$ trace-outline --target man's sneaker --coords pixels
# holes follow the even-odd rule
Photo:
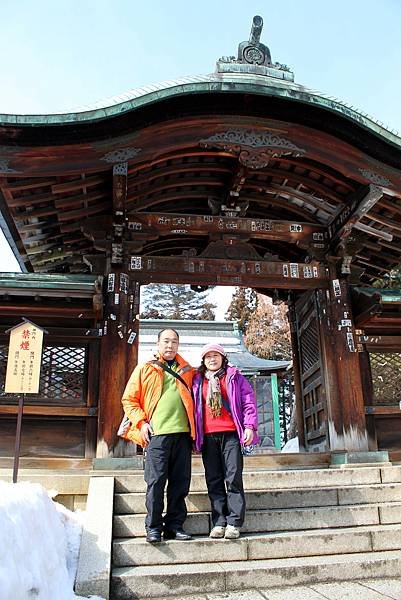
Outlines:
[[[238,539],[240,536],[240,532],[238,528],[234,526],[228,524],[225,530],[225,536],[224,534],[225,539]]]
[[[218,526],[214,526],[210,532],[209,537],[212,538],[223,538],[225,535],[226,529],[224,526],[220,526],[216,525]]]

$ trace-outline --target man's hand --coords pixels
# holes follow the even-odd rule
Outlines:
[[[244,433],[244,445],[246,446],[250,445],[253,439],[254,433],[253,429],[249,428],[245,428]]]
[[[151,436],[153,435],[153,431],[149,423],[145,422],[144,422],[141,427],[140,432],[141,430],[141,435],[144,447],[146,447],[149,445]]]

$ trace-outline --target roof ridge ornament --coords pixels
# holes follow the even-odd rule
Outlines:
[[[249,38],[249,41],[241,42],[238,47],[238,53],[237,62],[244,63],[270,66],[272,65],[270,51],[268,47],[260,42],[260,39],[263,27],[263,18],[258,15],[254,15]]]
[[[263,18],[256,14],[253,18],[249,40],[241,42],[238,47],[237,59],[235,56],[224,56],[219,59],[216,64],[216,73],[238,73],[263,75],[287,80],[288,81],[294,81],[294,76],[287,66],[277,62],[273,63],[271,57],[270,49],[264,44],[260,42],[263,25]]]

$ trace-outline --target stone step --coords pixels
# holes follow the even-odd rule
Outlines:
[[[381,468],[377,467],[361,467],[357,468],[331,469],[277,470],[266,470],[245,471],[243,477],[245,490],[265,490],[301,488],[342,487],[346,486],[379,484],[384,483],[401,483],[401,469],[394,467]],[[116,493],[133,492],[143,492],[146,488],[142,472],[132,472],[128,474],[116,474],[115,483],[115,489]],[[193,472],[191,482],[191,492],[205,491],[205,480],[203,472]]]
[[[401,524],[395,525],[364,526],[358,527],[324,529],[304,531],[283,532],[263,534],[250,534],[233,541],[203,537],[199,537],[187,542],[169,541],[156,545],[149,544],[142,538],[116,539],[113,543],[113,563],[115,567],[156,565],[182,563],[218,562],[224,557],[225,562],[327,555],[351,553],[372,552],[401,549]]]
[[[247,510],[290,508],[339,505],[379,503],[386,502],[401,502],[401,484],[375,484],[377,485],[347,486],[340,488],[290,489],[259,491],[246,491]],[[116,493],[114,500],[114,514],[140,514],[145,512],[145,492],[137,493]],[[187,499],[187,507],[189,512],[206,512],[210,510],[210,502],[206,492],[191,492]]]
[[[182,598],[186,595],[203,593],[224,592],[235,590],[266,589],[290,584],[298,585],[324,582],[361,580],[371,578],[396,577],[401,571],[401,553],[397,550],[361,553],[262,560],[186,564],[128,567],[119,567],[112,570],[111,600],[124,600],[152,598]]]
[[[371,525],[401,523],[401,502],[350,506],[329,506],[308,508],[261,510],[247,510],[243,533],[302,530],[336,527],[348,527],[364,525]],[[135,515],[115,515],[113,521],[113,537],[140,537],[145,535],[143,514]],[[206,512],[199,512],[195,513],[189,513],[184,528],[190,533],[196,535],[208,535],[210,528],[210,514]]]

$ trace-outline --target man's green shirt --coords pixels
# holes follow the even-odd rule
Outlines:
[[[174,433],[189,432],[190,428],[186,411],[176,384],[176,378],[165,371],[164,373],[162,393],[158,403],[153,413],[151,422],[154,435],[170,434]],[[177,366],[176,363],[171,369],[176,370]]]

